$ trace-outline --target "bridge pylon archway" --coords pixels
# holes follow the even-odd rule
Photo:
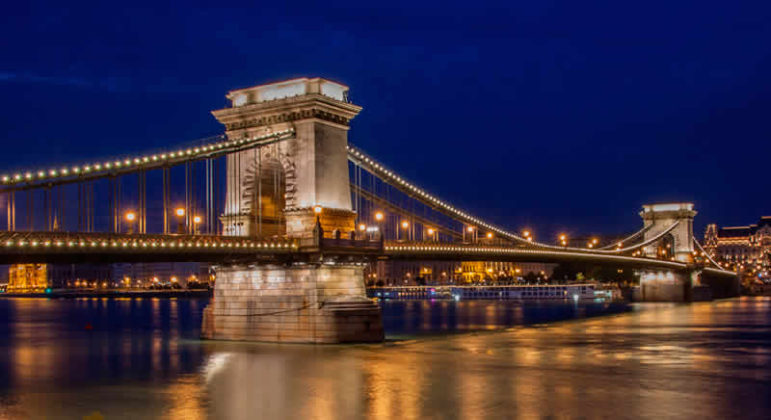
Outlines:
[[[665,255],[660,254],[661,250],[658,243],[653,243],[643,248],[643,252],[646,257],[659,258],[663,256],[672,257],[677,261],[689,263],[693,261],[694,242],[693,244],[693,220],[697,213],[693,208],[693,203],[663,203],[657,204],[643,205],[643,209],[640,213],[646,230],[644,234],[644,242],[654,238],[669,230],[666,242],[671,246],[665,251]]]
[[[271,168],[263,164],[270,158],[277,159],[281,166],[283,178],[282,192],[284,205],[285,231],[289,237],[302,238],[312,237],[317,216],[325,232],[350,232],[355,230],[355,214],[352,210],[348,166],[347,137],[350,122],[363,108],[348,102],[348,86],[320,78],[300,78],[287,81],[230,91],[227,96],[233,106],[211,112],[225,126],[227,137],[232,140],[255,137],[289,129],[294,130],[294,137],[254,150],[245,150],[229,156],[227,163],[226,211],[221,218],[225,234],[242,236],[259,235],[260,206],[255,204],[254,190]]]

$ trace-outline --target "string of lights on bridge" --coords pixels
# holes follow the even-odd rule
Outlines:
[[[467,255],[472,258],[475,256],[496,257],[514,256],[521,255],[526,257],[537,256],[566,256],[581,259],[590,259],[594,257],[605,260],[610,259],[615,261],[642,264],[648,264],[652,263],[659,266],[684,269],[688,264],[674,259],[666,260],[644,257],[641,253],[636,253],[632,256],[616,255],[595,255],[579,252],[560,250],[544,250],[491,246],[446,245],[434,244],[429,245],[417,243],[405,244],[396,244],[386,243],[384,249],[387,254],[424,254],[418,256],[429,257],[445,254],[460,255]],[[705,270],[722,274],[731,274],[732,272],[724,269],[710,258],[706,257],[716,266],[714,268],[704,267]],[[699,255],[694,250],[694,256]],[[702,251],[701,256],[707,255]]]
[[[131,158],[113,159],[95,163],[56,168],[21,171],[11,174],[7,174],[0,176],[2,184],[11,186],[36,181],[50,181],[83,176],[96,177],[109,175],[111,171],[128,171],[150,169],[172,163],[176,164],[183,161],[200,159],[214,154],[227,153],[233,148],[240,148],[253,146],[257,143],[273,139],[278,139],[295,133],[293,128],[274,132],[260,136],[235,140],[227,140],[170,152],[147,154]]]
[[[541,256],[545,255],[562,256],[570,256],[580,258],[591,258],[594,256],[583,252],[579,252],[560,250],[545,250],[517,248],[494,246],[441,245],[409,244],[385,244],[385,253],[424,253],[428,256],[433,255],[445,254],[462,255],[466,254],[492,256],[512,256],[516,255],[531,256]],[[644,261],[648,262],[653,261],[657,264],[670,267],[684,268],[686,264],[682,262],[618,255],[597,255],[598,258],[638,263]]]
[[[238,239],[225,237],[217,238],[208,237],[204,239],[135,239],[131,238],[109,239],[90,238],[87,234],[77,239],[62,239],[61,236],[53,235],[49,237],[35,235],[35,239],[0,240],[1,244],[6,247],[34,248],[131,248],[176,249],[180,248],[229,249],[238,249],[250,252],[262,250],[272,252],[284,250],[291,252],[298,248],[297,242],[289,240],[263,241],[258,241],[246,239]]]

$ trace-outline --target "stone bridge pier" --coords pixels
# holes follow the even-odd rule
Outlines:
[[[288,129],[294,130],[294,137],[230,155],[227,159],[227,185],[225,213],[221,217],[225,234],[245,236],[286,236],[302,241],[324,241],[314,235],[324,231],[328,235],[354,231],[356,214],[352,212],[347,152],[347,135],[350,122],[362,108],[348,101],[348,86],[319,78],[303,78],[232,91],[227,96],[232,102],[232,107],[212,112],[225,127],[229,139],[251,138]],[[222,265],[215,268],[217,274],[213,300],[205,310],[202,333],[203,338],[233,340],[326,343],[382,341],[384,337],[379,307],[366,297],[363,268],[359,261],[332,262],[319,253],[310,258],[280,263],[255,262],[243,265]]]

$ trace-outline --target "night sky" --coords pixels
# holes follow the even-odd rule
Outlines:
[[[693,200],[699,212],[696,229],[700,237],[707,222],[725,225],[754,223],[762,214],[771,214],[770,185],[771,133],[771,3],[711,1],[623,2],[538,1],[522,2],[382,2],[378,8],[367,2],[250,2],[225,8],[209,8],[223,2],[100,2],[62,7],[65,2],[18,1],[4,3],[0,23],[0,112],[1,168],[45,166],[179,145],[223,131],[208,111],[224,107],[228,90],[300,76],[321,76],[348,84],[352,100],[365,108],[352,124],[349,141],[428,190],[466,210],[510,229],[532,228],[544,240],[558,230],[576,234],[632,232],[642,225],[637,213],[642,203]]]

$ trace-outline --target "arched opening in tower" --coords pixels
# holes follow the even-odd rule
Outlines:
[[[675,245],[674,236],[671,234],[666,234],[661,240],[657,248],[657,256],[660,258],[669,259],[673,257],[675,252]]]
[[[260,237],[283,236],[286,232],[286,226],[284,212],[286,205],[286,178],[284,170],[278,159],[272,158],[263,158],[255,169],[255,174],[249,193],[250,206],[253,219],[252,225],[253,229],[252,235]]]

